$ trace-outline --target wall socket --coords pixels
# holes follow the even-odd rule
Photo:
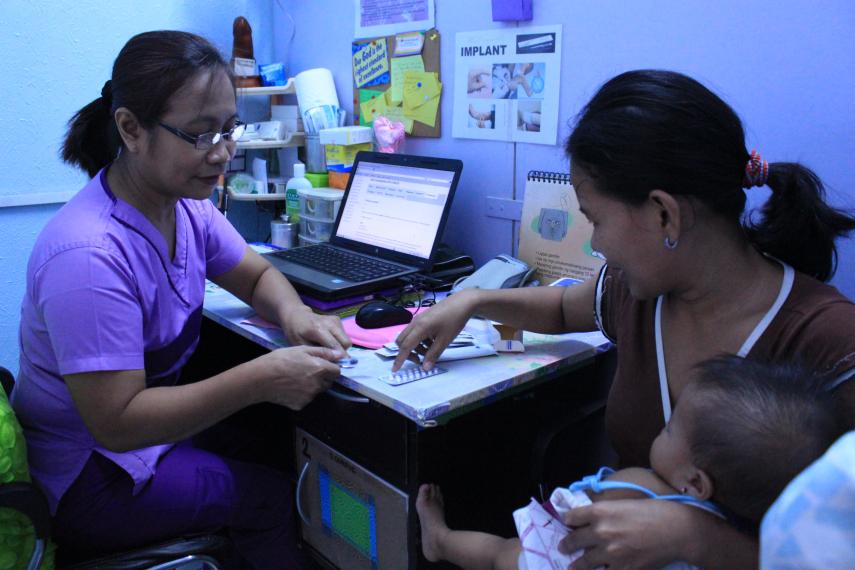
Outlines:
[[[497,197],[485,196],[485,203],[486,215],[489,217],[512,220],[513,221],[520,221],[522,210],[522,201]]]

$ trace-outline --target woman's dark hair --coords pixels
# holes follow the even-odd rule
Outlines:
[[[122,144],[113,116],[114,111],[120,107],[125,107],[133,112],[143,127],[152,129],[166,110],[168,99],[199,72],[222,70],[234,81],[229,66],[217,49],[202,37],[190,33],[177,31],[152,31],[137,35],[130,39],[122,49],[113,64],[111,79],[104,86],[99,97],[78,111],[71,120],[61,154],[65,162],[78,166],[93,176],[116,157]]]
[[[691,405],[694,415],[690,420],[689,439],[693,463],[712,478],[714,486],[714,499],[739,516],[756,525],[770,506],[791,480],[826,451],[842,432],[842,423],[836,415],[828,377],[813,374],[796,364],[773,364],[731,355],[702,362],[697,368],[699,374],[691,385],[694,392]]]
[[[672,194],[693,196],[709,206],[713,211],[739,222],[745,205],[743,181],[748,157],[742,123],[732,108],[699,82],[679,73],[656,70],[639,70],[624,73],[606,82],[581,112],[566,145],[566,151],[573,161],[596,179],[598,190],[631,204],[642,204],[652,189],[661,189]],[[836,269],[837,257],[835,239],[855,228],[855,218],[826,204],[823,185],[817,175],[804,166],[794,163],[770,163],[767,184],[772,193],[758,222],[743,221],[747,236],[759,250],[785,261],[798,270],[823,281],[830,279]]]

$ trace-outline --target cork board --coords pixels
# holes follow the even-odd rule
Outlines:
[[[370,52],[380,44],[379,40],[385,41],[385,68],[389,73],[379,73],[365,84],[366,75],[359,73],[366,71],[370,74],[371,70],[377,67],[376,57],[367,63],[372,65],[367,69],[357,69],[355,62],[353,69],[353,94],[354,124],[363,125],[370,125],[373,117],[364,116],[362,106],[365,101],[382,94],[392,88],[392,79],[393,59],[406,57],[411,58],[416,54],[408,52],[396,57],[396,43],[400,44],[400,37],[422,33],[424,40],[420,53],[424,72],[436,74],[437,78],[441,83],[440,66],[440,34],[435,28],[422,32],[392,35],[381,38],[370,38],[357,40],[352,43],[352,54]],[[433,126],[417,119],[413,121],[412,130],[407,136],[437,138],[441,137],[441,115],[440,106],[437,101],[436,111],[433,115]],[[383,69],[383,62],[378,63]]]

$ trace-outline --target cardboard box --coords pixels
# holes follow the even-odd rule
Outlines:
[[[353,145],[365,143],[372,143],[373,139],[372,128],[363,126],[349,126],[327,129],[323,129],[319,131],[320,143],[324,145]]]
[[[348,144],[350,145],[328,144],[324,144],[326,167],[329,171],[347,172],[352,168],[356,155],[360,151],[372,151],[372,144],[370,143]]]

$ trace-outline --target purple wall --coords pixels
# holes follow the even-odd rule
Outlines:
[[[855,187],[849,182],[855,160],[855,105],[851,104],[855,86],[855,2],[836,0],[819,4],[790,0],[690,2],[673,0],[649,0],[645,2],[534,0],[534,20],[518,27],[561,23],[564,30],[559,140],[568,135],[568,123],[603,81],[623,71],[636,68],[667,68],[687,73],[704,82],[733,106],[745,122],[749,148],[756,147],[769,161],[802,161],[818,172],[827,184],[831,201],[840,206],[855,208]],[[451,134],[454,32],[518,26],[512,23],[492,23],[490,0],[436,0],[437,27],[442,34],[443,136],[439,139],[408,139],[406,152],[461,158],[464,170],[445,240],[472,253],[479,265],[497,253],[510,251],[516,240],[515,223],[485,216],[484,196],[522,199],[525,174],[530,170],[568,170],[560,147],[454,139]],[[352,0],[287,0],[274,6],[274,51],[287,65],[289,76],[313,66],[333,69],[341,102],[350,108],[352,96],[349,51],[354,28]],[[855,247],[851,239],[841,243],[840,267],[833,282],[847,295],[855,299]],[[763,194],[750,195],[752,204],[762,203]]]

